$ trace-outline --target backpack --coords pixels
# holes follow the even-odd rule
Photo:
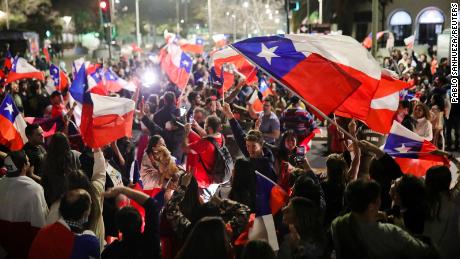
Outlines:
[[[214,183],[224,183],[230,180],[232,174],[233,166],[233,162],[231,154],[226,146],[224,140],[222,146],[219,146],[214,137],[207,137],[203,139],[205,139],[210,142],[211,142],[215,149],[215,161],[214,165],[212,169],[208,169],[199,156],[199,160],[208,175],[210,176]],[[225,138],[222,139],[225,140]]]

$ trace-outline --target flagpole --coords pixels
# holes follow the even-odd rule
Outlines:
[[[275,77],[272,77],[276,82],[283,86],[287,89],[292,93],[300,98],[309,108],[313,110],[327,121],[334,125],[353,141],[358,142],[359,140],[354,136],[344,129],[338,124],[324,113],[316,107],[311,104],[307,101],[301,96],[288,87],[282,82]],[[271,75],[265,69],[261,67],[256,65],[252,60],[246,58],[246,60],[256,67],[257,67],[265,73],[269,75]],[[242,53],[231,44],[229,46],[242,56],[245,57]]]

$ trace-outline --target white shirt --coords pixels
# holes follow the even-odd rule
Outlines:
[[[48,207],[46,203],[42,186],[37,183],[32,179],[26,176],[19,176],[17,177],[5,177],[0,180],[0,220],[12,222],[30,222],[32,227],[41,227],[45,225],[45,220],[48,213]]]

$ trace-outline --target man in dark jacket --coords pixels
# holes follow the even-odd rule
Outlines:
[[[243,130],[238,122],[234,117],[229,104],[225,103],[223,108],[223,112],[229,121],[235,140],[244,156],[250,160],[253,170],[257,171],[270,179],[275,182],[277,182],[277,177],[274,165],[275,161],[274,156],[272,152],[269,147],[264,146],[264,140],[263,135],[260,131],[252,130],[245,134]]]
[[[162,205],[160,199],[151,198],[142,192],[125,187],[115,187],[104,194],[106,197],[111,198],[115,197],[119,194],[123,194],[132,200],[143,206],[145,210],[145,221],[144,232],[142,232],[142,220],[141,216],[137,210],[130,206],[125,207],[118,211],[116,217],[117,225],[119,230],[123,235],[122,241],[116,241],[109,245],[102,253],[102,258],[161,258],[160,254],[159,219],[159,215]]]

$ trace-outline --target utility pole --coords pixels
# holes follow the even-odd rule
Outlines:
[[[137,44],[139,48],[141,45],[141,38],[140,29],[139,12],[139,0],[137,0],[135,1],[136,17],[136,32]]]
[[[180,30],[180,16],[179,1],[181,0],[176,0],[176,31],[179,36]]]
[[[285,0],[285,4],[286,18],[286,26],[287,24],[286,30],[286,34],[289,34],[290,32],[290,24],[289,11],[290,13],[289,6],[290,0]]]
[[[377,40],[378,22],[378,1],[380,0],[372,0],[372,48],[371,52],[374,57],[376,57],[377,49]]]
[[[208,31],[210,42],[212,39],[212,11],[211,0],[209,0],[207,1],[208,9]]]
[[[10,29],[9,16],[10,16],[9,9],[9,4],[8,0],[5,0],[5,4],[6,18],[6,26],[8,31]]]
[[[323,20],[323,0],[318,0],[319,2],[319,24],[322,24]]]

